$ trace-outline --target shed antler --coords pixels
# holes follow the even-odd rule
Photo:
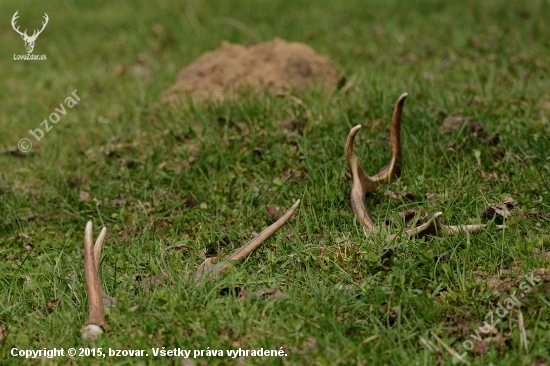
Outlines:
[[[274,223],[264,230],[257,236],[249,242],[238,249],[234,253],[230,255],[222,262],[215,264],[211,263],[217,258],[215,257],[206,259],[199,267],[195,275],[195,283],[209,276],[216,277],[228,268],[231,260],[243,260],[245,259],[256,250],[276,232],[289,220],[297,209],[301,200],[297,200],[291,208],[280,218]]]
[[[84,269],[85,273],[86,289],[88,296],[89,320],[84,326],[81,331],[83,338],[89,340],[93,341],[97,340],[98,336],[107,330],[103,305],[102,292],[99,275],[99,265],[101,257],[101,252],[106,233],[106,227],[102,229],[94,245],[93,242],[93,225],[90,220],[86,226],[84,238]]]
[[[385,182],[390,182],[401,176],[401,164],[402,156],[400,136],[402,111],[405,100],[409,94],[403,93],[399,98],[395,106],[393,114],[390,136],[391,152],[392,154],[390,164],[381,169],[379,173],[371,177],[365,174],[359,163],[354,150],[354,141],[357,134],[361,128],[361,124],[352,128],[348,136],[345,148],[345,153],[347,161],[352,173],[352,178],[351,201],[352,209],[357,216],[359,223],[367,229],[374,232],[378,232],[378,228],[374,224],[365,206],[365,194],[374,192],[377,186]]]
[[[444,213],[438,212],[433,215],[433,217],[423,224],[417,227],[409,229],[404,232],[406,236],[411,237],[417,236],[421,237],[430,236],[454,235],[462,231],[471,233],[479,231],[487,226],[486,224],[462,225],[446,225],[438,221],[439,217]],[[401,234],[393,234],[388,237],[390,241]],[[501,230],[507,227],[504,225],[495,225]]]
[[[359,224],[369,231],[377,233],[379,230],[374,223],[369,214],[366,208],[365,201],[365,195],[374,191],[379,184],[388,183],[400,177],[401,173],[401,166],[402,154],[400,137],[401,131],[401,119],[404,102],[408,95],[407,93],[403,93],[398,99],[394,109],[390,133],[391,155],[392,153],[390,164],[381,169],[379,173],[371,177],[364,172],[359,163],[354,150],[354,141],[357,134],[361,127],[359,124],[351,129],[346,142],[345,151],[346,158],[352,174],[351,203],[352,209],[356,216]],[[455,234],[461,231],[474,232],[486,227],[486,225],[470,225],[446,226],[436,220],[443,214],[439,211],[429,220],[425,223],[417,227],[405,231],[405,234],[410,237],[414,236],[437,235],[445,234],[450,235]],[[391,241],[400,234],[393,234],[388,237]],[[506,227],[502,225],[497,225],[501,229]]]

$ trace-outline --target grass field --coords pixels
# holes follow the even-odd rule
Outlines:
[[[468,363],[474,365],[545,365],[550,359],[550,276],[542,279],[496,326],[491,341],[466,352],[463,345],[504,299],[518,289],[518,282],[525,274],[548,273],[550,262],[543,254],[550,246],[550,171],[550,0],[449,2],[440,0],[344,2],[276,1],[60,1],[2,0],[0,42],[0,333],[0,364],[47,364],[246,365],[423,365]],[[330,57],[349,87],[330,96],[317,91],[295,92],[295,98],[248,95],[222,103],[190,102],[179,109],[168,109],[159,103],[160,94],[174,82],[179,71],[203,53],[218,47],[223,40],[245,44],[276,38],[307,43],[319,53]],[[402,178],[367,196],[366,203],[376,224],[398,233],[404,225],[398,214],[411,209],[442,212],[446,224],[489,223],[481,232],[432,239],[398,239],[392,256],[384,255],[385,237],[366,233],[356,222],[349,203],[350,182],[343,148],[351,126],[364,125],[355,144],[362,166],[371,176],[389,161],[389,123],[395,101],[402,92],[409,92],[404,111],[402,135],[404,158]],[[106,225],[107,237],[101,264],[101,279],[106,291],[117,303],[106,310],[109,332],[92,345],[81,340],[80,327],[88,320],[83,265],[83,235],[86,222],[92,219],[96,234]],[[253,255],[216,279],[195,285],[189,278],[206,256],[228,255],[274,221],[266,212],[267,204],[287,209],[299,198],[303,202],[291,220]],[[37,361],[11,357],[11,349],[57,348],[144,349],[149,357],[64,357]],[[200,357],[193,359],[153,356],[151,348],[200,350],[284,349],[287,357]],[[15,61],[12,54],[25,54],[24,43],[11,27],[10,18],[19,9],[21,29],[38,27],[45,11],[50,23],[36,41],[35,54],[47,54],[47,61]],[[76,89],[80,100],[28,153],[17,153],[17,141],[30,135]],[[519,204],[511,211],[531,213],[510,215],[502,232],[481,215],[482,209],[511,195]],[[475,136],[467,126],[445,134],[440,129],[448,116],[471,116],[487,133]],[[415,199],[395,200],[383,192],[414,192]],[[278,288],[283,297],[253,295],[263,288]],[[249,128],[247,137],[221,117],[234,119]],[[487,283],[514,282],[505,291],[495,292]],[[304,125],[291,130],[282,126],[285,121],[302,119]],[[466,356],[460,362],[441,343]]]

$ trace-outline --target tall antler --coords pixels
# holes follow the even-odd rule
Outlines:
[[[378,231],[366,209],[364,199],[366,194],[374,192],[377,186],[384,182],[389,182],[399,177],[401,173],[401,163],[402,157],[400,137],[401,119],[403,106],[408,94],[404,92],[399,98],[395,106],[393,115],[390,135],[390,139],[392,155],[390,164],[381,169],[379,173],[371,177],[365,174],[359,163],[354,150],[354,141],[357,134],[361,128],[361,124],[352,128],[348,136],[345,148],[345,153],[348,164],[352,172],[352,180],[351,201],[352,209],[357,216],[359,223],[367,229],[374,232]]]
[[[86,286],[88,297],[89,319],[81,331],[83,338],[93,341],[97,340],[98,336],[107,330],[104,312],[102,293],[99,276],[99,265],[101,256],[101,252],[106,233],[106,227],[102,229],[94,245],[93,242],[93,225],[90,220],[86,226],[84,240],[84,266]]]
[[[390,140],[392,155],[390,163],[385,167],[381,169],[379,173],[371,177],[365,174],[359,163],[354,150],[354,140],[362,125],[356,126],[350,130],[345,147],[345,155],[352,174],[352,185],[350,198],[352,209],[356,215],[358,223],[366,229],[375,233],[379,231],[370,216],[366,208],[365,201],[365,195],[374,191],[380,183],[390,182],[400,176],[402,155],[400,136],[402,109],[408,94],[404,93],[398,99],[394,109],[391,128]],[[470,225],[446,226],[436,220],[443,214],[437,211],[432,218],[422,225],[405,231],[405,235],[410,237],[414,236],[437,235],[445,234],[452,235],[461,231],[474,232],[486,227],[486,225]],[[395,239],[400,234],[393,234],[388,236],[389,241]],[[496,225],[500,229],[504,229],[505,225]]]

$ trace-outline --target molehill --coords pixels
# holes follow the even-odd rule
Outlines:
[[[219,49],[205,53],[182,71],[173,85],[163,93],[162,100],[166,102],[174,102],[189,94],[199,100],[210,98],[221,100],[238,95],[240,91],[252,89],[255,93],[284,93],[292,88],[301,89],[319,87],[328,92],[335,90],[339,80],[339,76],[330,59],[319,55],[310,47],[301,43],[289,42],[276,38],[272,41],[250,46],[229,43],[224,41]]]

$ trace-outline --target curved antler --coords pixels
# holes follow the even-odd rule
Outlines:
[[[370,178],[375,182],[390,182],[400,177],[401,173],[402,150],[401,147],[401,122],[402,112],[408,93],[403,93],[398,99],[395,105],[392,120],[390,136],[391,154],[391,159],[390,163],[379,171],[379,173]]]
[[[351,129],[346,142],[345,151],[346,158],[352,174],[352,179],[351,200],[352,209],[357,216],[358,222],[369,231],[378,232],[378,228],[374,224],[365,206],[365,195],[374,191],[378,185],[384,182],[389,182],[399,177],[401,173],[401,165],[402,155],[400,134],[402,110],[408,94],[404,92],[397,100],[393,113],[390,137],[391,150],[392,154],[390,163],[379,171],[379,173],[371,177],[367,176],[360,165],[354,150],[354,140],[362,125],[358,125]]]
[[[356,126],[350,130],[345,147],[345,155],[352,174],[352,185],[350,199],[353,212],[355,213],[359,224],[369,231],[377,233],[379,230],[374,224],[366,208],[365,201],[365,195],[374,191],[379,184],[393,181],[401,175],[401,163],[402,159],[401,138],[401,119],[404,102],[408,95],[407,93],[403,93],[398,99],[395,106],[392,119],[390,138],[391,151],[392,155],[390,163],[379,171],[379,173],[370,177],[364,172],[359,163],[354,150],[354,140],[362,125]],[[452,235],[462,231],[471,232],[478,231],[487,226],[483,224],[473,225],[469,225],[447,226],[437,220],[443,213],[437,212],[425,223],[419,226],[405,231],[403,234],[409,237],[417,236],[421,237],[429,235],[433,236],[446,234],[447,235]],[[392,240],[402,234],[390,234],[387,239]],[[498,229],[503,229],[507,226],[501,225],[497,225]]]

